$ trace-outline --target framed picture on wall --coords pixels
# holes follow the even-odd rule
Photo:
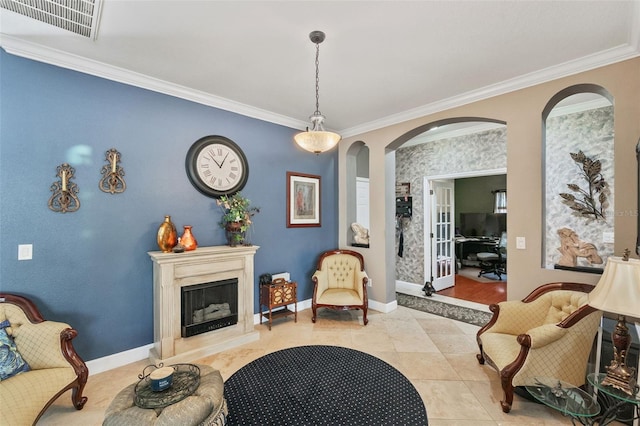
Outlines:
[[[287,172],[287,227],[321,227],[320,206],[320,176],[305,174],[294,172]]]

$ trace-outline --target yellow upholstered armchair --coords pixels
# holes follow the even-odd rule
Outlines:
[[[344,310],[351,309],[361,309],[363,313],[363,321],[366,326],[368,322],[367,315],[368,304],[367,289],[368,276],[364,270],[364,261],[362,255],[356,251],[338,249],[322,253],[319,258],[316,271],[313,275],[314,289],[312,301],[312,321],[316,323],[317,309],[321,307]]]
[[[35,424],[49,406],[61,395],[68,390],[72,390],[71,398],[75,408],[81,410],[88,399],[81,394],[88,378],[87,366],[74,350],[71,340],[77,335],[77,331],[64,323],[44,320],[34,303],[25,297],[6,293],[0,293],[0,322],[9,326],[2,329],[5,336],[9,336],[9,340],[15,343],[15,347],[3,349],[5,355],[9,354],[17,349],[17,361],[12,358],[13,364],[20,363],[21,358],[28,364],[29,369],[0,381],[0,424],[15,425],[26,425]]]
[[[481,365],[486,362],[499,372],[504,398],[501,402],[503,412],[509,413],[513,402],[514,387],[524,385],[535,377],[550,377],[579,386],[585,385],[586,371],[589,357],[601,318],[601,312],[587,305],[589,292],[593,289],[592,285],[577,283],[550,283],[539,287],[521,301],[509,301],[491,305],[490,309],[493,313],[492,320],[478,331],[477,337],[480,353],[476,356]]]

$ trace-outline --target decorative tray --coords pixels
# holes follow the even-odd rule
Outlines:
[[[134,389],[135,393],[134,401],[137,406],[141,408],[163,408],[167,406],[178,402],[194,393],[199,386],[200,380],[200,369],[196,365],[190,364],[176,364],[169,366],[174,369],[172,385],[163,391],[153,391],[151,387],[151,381],[149,377],[151,371],[147,373],[148,368],[156,369],[162,367],[162,363],[158,366],[152,365],[147,366],[139,376],[140,380]]]

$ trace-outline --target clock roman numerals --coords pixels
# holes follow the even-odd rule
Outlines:
[[[194,143],[187,154],[187,172],[192,183],[198,190],[206,195],[216,197],[241,190],[246,183],[248,174],[248,163],[241,148],[227,138],[220,136],[206,136]]]

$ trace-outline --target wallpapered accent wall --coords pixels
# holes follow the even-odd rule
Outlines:
[[[578,266],[604,267],[607,257],[613,255],[613,244],[603,243],[603,232],[614,232],[613,218],[615,213],[613,202],[614,196],[614,131],[613,106],[609,106],[581,112],[548,118],[546,124],[545,170],[546,177],[545,206],[546,222],[544,227],[545,231],[545,258],[543,263],[546,268],[553,268],[560,258],[560,240],[557,231],[562,228],[569,228],[575,231],[581,241],[595,244],[603,264],[591,264],[584,258],[578,257]],[[571,183],[579,185],[583,189],[588,190],[587,182],[582,175],[581,166],[572,160],[570,153],[576,153],[581,150],[589,158],[600,161],[603,167],[601,172],[610,189],[607,194],[608,206],[605,211],[605,221],[582,217],[571,210],[562,200],[560,193],[577,194],[566,186]]]
[[[424,182],[424,176],[438,176],[506,168],[507,157],[506,153],[506,127],[497,129],[453,138],[449,138],[405,148],[399,148],[396,152],[396,182],[409,182],[411,186],[411,193],[413,204],[413,215],[411,220],[403,220],[396,225],[396,280],[419,284],[426,282],[424,275]],[[402,257],[398,256],[400,235],[399,228],[401,222],[403,229],[403,250]]]

